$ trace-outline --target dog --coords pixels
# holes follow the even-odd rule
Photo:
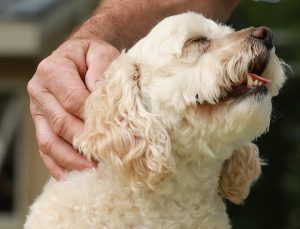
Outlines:
[[[80,172],[76,171],[68,173],[64,181],[49,180],[43,192],[32,205],[25,224],[25,229],[80,229],[138,229],[181,228],[222,229],[231,228],[230,222],[223,199],[227,199],[236,204],[242,203],[248,195],[252,183],[257,180],[261,172],[261,163],[257,146],[251,142],[268,130],[272,108],[271,101],[272,97],[277,95],[285,80],[284,64],[275,54],[271,30],[266,27],[249,28],[237,31],[192,12],[166,18],[158,24],[142,39],[126,52],[122,52],[105,73],[105,79],[89,97],[85,107],[85,130],[74,141],[74,145],[87,159],[98,161],[98,168]]]

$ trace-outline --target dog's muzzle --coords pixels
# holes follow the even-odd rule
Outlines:
[[[271,80],[264,77],[262,75],[265,69],[269,62],[270,56],[270,52],[273,47],[273,35],[272,31],[268,28],[263,26],[261,27],[254,28],[250,31],[249,42],[258,47],[260,51],[257,54],[249,64],[247,74],[243,81],[236,85],[232,85],[231,89],[227,95],[224,99],[233,98],[237,98],[241,99],[253,95],[257,95],[257,99],[264,95],[268,94],[268,89],[267,84],[271,84]]]
[[[239,82],[233,82],[229,89],[227,88],[223,91],[226,91],[220,97],[218,101],[236,100],[239,101],[244,98],[251,96],[254,96],[259,99],[268,94],[268,84],[272,84],[272,81],[266,77],[265,77],[263,73],[269,63],[271,51],[273,47],[273,34],[271,30],[266,27],[262,26],[255,28],[250,28],[244,31],[244,35],[247,42],[248,47],[247,47],[253,58],[248,64],[248,69],[241,73],[241,78]],[[198,95],[195,96],[198,102]]]

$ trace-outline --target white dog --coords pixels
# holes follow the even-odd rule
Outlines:
[[[86,106],[86,124],[85,131],[75,139],[74,145],[88,158],[98,161],[98,169],[81,172],[70,172],[64,181],[58,182],[51,178],[42,194],[32,206],[25,225],[25,229],[161,229],[188,229],[192,228],[211,229],[225,229],[231,227],[222,198],[226,198],[237,204],[242,202],[248,195],[251,183],[257,179],[261,170],[257,147],[250,142],[265,132],[269,126],[271,110],[271,98],[277,94],[285,80],[283,65],[276,56],[273,48],[271,31],[267,27],[250,28],[235,32],[232,28],[216,23],[196,13],[186,13],[164,19],[144,38],[131,48],[127,53],[123,52],[112,64],[106,73],[105,79],[98,88],[88,99]]]

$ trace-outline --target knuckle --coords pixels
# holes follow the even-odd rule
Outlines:
[[[30,111],[33,121],[35,124],[39,122],[42,117],[43,119],[43,115],[39,108],[31,101],[30,102]]]
[[[65,136],[67,132],[68,128],[68,119],[66,115],[60,114],[61,115],[56,115],[53,120],[52,125],[52,127],[55,133],[59,134],[61,136]]]
[[[44,153],[46,155],[50,155],[52,151],[53,147],[53,141],[52,141],[47,138],[39,138],[38,140],[38,144],[40,151]]]
[[[35,81],[36,80],[32,79],[28,82],[27,87],[27,91],[30,97],[33,97],[35,95],[36,91]]]
[[[36,73],[37,74],[41,76],[46,76],[52,73],[54,68],[55,67],[53,63],[50,59],[49,57],[41,61],[37,68]]]
[[[41,61],[37,68],[35,73],[31,80],[28,82],[27,87],[27,91],[30,97],[37,99],[38,99],[42,89],[44,88],[43,83],[44,82],[46,77],[52,75],[53,72],[55,68],[55,64],[51,61],[49,57]]]
[[[30,98],[35,99],[33,100],[38,100],[40,98],[41,90],[41,86],[38,81],[37,81],[35,77],[34,77],[28,82],[27,87],[27,92]]]
[[[66,93],[65,102],[64,100],[64,105],[65,109],[73,114],[77,114],[81,112],[82,110],[81,101],[83,97],[79,95],[77,90],[68,90]]]

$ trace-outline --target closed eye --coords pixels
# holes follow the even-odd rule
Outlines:
[[[209,39],[208,38],[204,36],[199,36],[201,37],[197,37],[190,40],[193,42],[202,43],[208,43],[209,41]]]
[[[184,44],[182,52],[183,56],[190,55],[199,54],[201,55],[206,52],[208,47],[209,47],[210,42],[209,38],[208,38],[204,36],[196,36],[198,37],[194,37],[187,40]]]

